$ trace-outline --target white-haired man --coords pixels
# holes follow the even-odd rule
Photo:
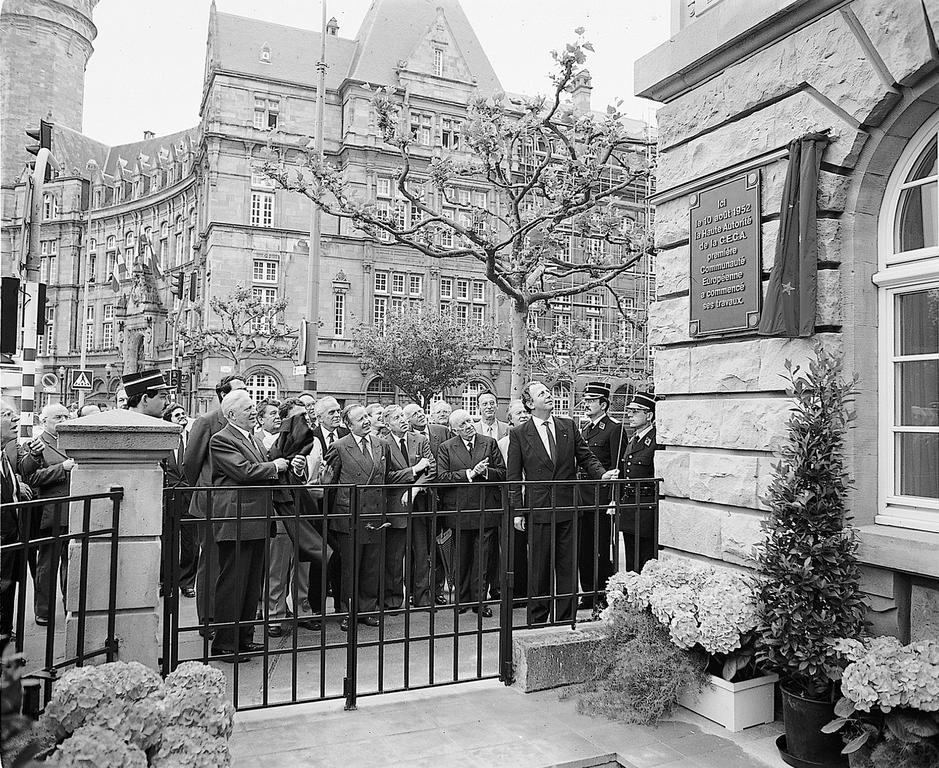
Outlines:
[[[446,401],[442,400],[436,400],[430,403],[429,418],[431,423],[443,426],[449,430],[449,418],[452,412],[452,407]]]

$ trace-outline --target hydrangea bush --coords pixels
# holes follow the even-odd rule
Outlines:
[[[227,741],[232,732],[234,709],[226,699],[226,680],[219,670],[196,662],[184,663],[163,681],[157,673],[138,663],[113,662],[101,665],[76,668],[65,673],[55,686],[52,699],[45,708],[40,725],[56,734],[59,744],[48,763],[59,766],[80,766],[142,768],[147,766],[212,768],[228,766],[230,762]]]
[[[843,753],[858,756],[851,759],[854,765],[890,765],[896,768],[939,765],[939,642],[932,639],[904,646],[894,637],[879,637],[862,640],[842,639],[833,643],[833,650],[845,666],[832,668],[832,678],[840,677],[842,697],[835,707],[836,719],[823,728],[827,732],[841,731],[847,741]]]
[[[673,559],[647,561],[641,573],[619,572],[610,579],[607,586],[607,606],[602,617],[609,622],[622,610],[649,611],[668,630],[670,641],[680,649],[701,648],[720,668],[720,673],[726,680],[745,679],[755,673],[752,662],[754,633],[757,622],[756,592],[750,581],[739,573]]]

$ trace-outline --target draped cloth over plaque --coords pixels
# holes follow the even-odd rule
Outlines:
[[[822,154],[829,139],[825,134],[811,133],[789,143],[789,163],[784,186],[779,231],[771,273],[758,329],[759,334],[769,336],[808,337],[813,333],[816,313],[817,256],[816,201],[819,170]]]

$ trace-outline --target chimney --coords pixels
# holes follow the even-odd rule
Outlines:
[[[326,28],[327,34],[331,36],[337,37],[338,35],[339,25],[337,19],[333,16],[327,23]]]
[[[153,131],[148,130],[144,130],[143,135],[144,140],[146,140],[153,139],[155,135]]]
[[[585,113],[591,110],[592,79],[588,70],[584,69],[576,74],[573,79],[571,85],[571,91],[574,108],[577,112]]]

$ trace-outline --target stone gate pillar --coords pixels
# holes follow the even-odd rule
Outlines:
[[[123,661],[135,660],[156,669],[161,652],[159,582],[161,547],[163,472],[159,462],[177,445],[180,426],[126,410],[109,410],[63,424],[59,428],[59,447],[77,462],[71,473],[70,494],[77,495],[107,492],[112,486],[122,486],[124,494],[121,504],[118,531],[115,633],[118,640],[118,658]],[[111,542],[103,538],[89,543],[85,636],[85,650],[102,647],[106,638],[111,558]],[[68,555],[66,645],[69,656],[76,651],[78,621],[79,579],[82,544],[72,541]],[[112,505],[109,499],[92,502],[90,531],[111,527]],[[72,503],[69,515],[69,531],[76,532],[83,529],[83,503]]]

